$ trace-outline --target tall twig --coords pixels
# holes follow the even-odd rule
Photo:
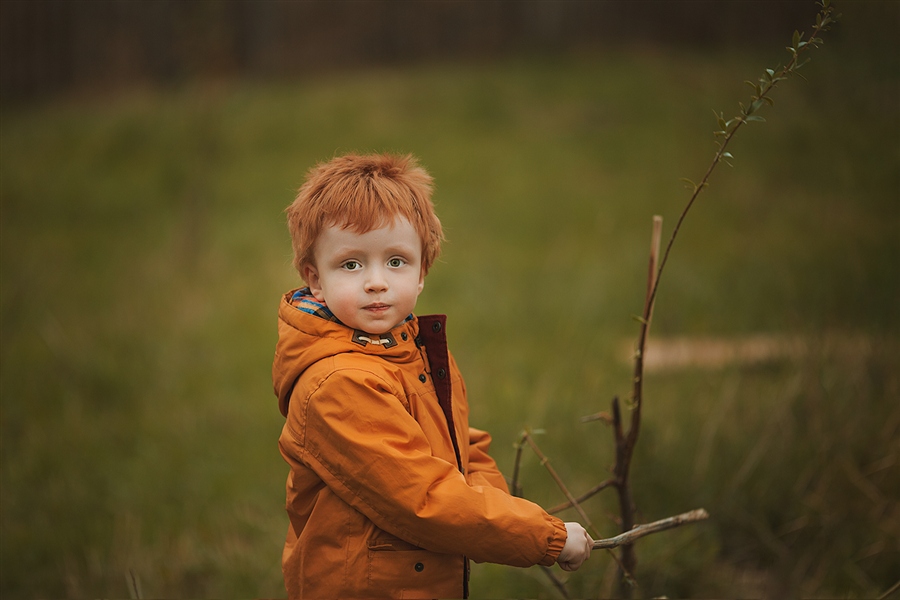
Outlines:
[[[747,82],[755,91],[748,106],[740,105],[740,114],[727,122],[721,114],[716,115],[719,128],[715,133],[716,137],[722,139],[710,164],[699,183],[685,180],[694,187],[690,198],[679,216],[661,259],[657,264],[659,248],[659,217],[654,217],[647,293],[643,312],[639,320],[641,324],[635,356],[633,384],[631,426],[623,440],[618,400],[613,400],[613,417],[616,440],[616,461],[615,470],[622,522],[622,532],[627,533],[634,526],[634,506],[630,491],[629,472],[631,460],[640,429],[643,392],[644,357],[653,309],[663,272],[675,240],[687,215],[700,193],[708,184],[711,175],[719,163],[734,158],[727,149],[736,132],[749,122],[765,120],[755,113],[766,104],[774,105],[769,93],[781,82],[794,73],[806,63],[799,60],[801,54],[822,43],[818,35],[829,28],[836,18],[829,0],[820,0],[821,9],[817,16],[813,32],[808,40],[804,40],[804,35],[795,31],[792,45],[788,49],[792,56],[785,66],[777,70],[767,69],[757,83]],[[629,542],[622,546],[621,562],[627,573],[635,573],[636,559],[633,547]],[[631,588],[623,584],[619,588],[623,596],[630,597]]]
[[[716,115],[720,129],[715,132],[716,137],[723,137],[722,141],[718,143],[718,149],[699,183],[683,180],[693,186],[693,191],[686,205],[680,214],[662,257],[653,286],[647,301],[651,306],[655,300],[661,276],[669,257],[672,247],[684,220],[702,190],[707,187],[710,177],[718,164],[723,160],[734,159],[727,148],[737,131],[746,123],[765,120],[761,117],[755,114],[765,103],[771,106],[775,103],[769,95],[779,82],[785,80],[808,62],[799,60],[801,54],[824,43],[817,36],[829,29],[839,16],[834,14],[829,0],[820,0],[821,10],[817,16],[813,32],[809,40],[803,41],[804,34],[795,31],[792,45],[786,49],[793,55],[786,65],[777,70],[766,69],[758,83],[747,82],[757,93],[751,97],[751,102],[746,107],[740,102],[741,113],[727,122],[721,114]],[[643,314],[644,319],[649,315]]]
[[[616,455],[613,477],[602,482],[578,498],[573,496],[526,430],[518,443],[511,489],[515,495],[521,495],[518,477],[523,445],[528,443],[567,498],[567,502],[553,508],[549,512],[558,512],[571,507],[576,509],[587,527],[598,537],[592,523],[579,504],[605,488],[616,488],[619,497],[622,535],[594,542],[594,549],[623,548],[621,561],[611,553],[620,570],[620,594],[629,598],[636,583],[633,576],[636,564],[633,541],[646,535],[708,518],[703,508],[641,526],[634,526],[635,507],[631,495],[629,475],[631,462],[640,430],[643,394],[644,355],[659,284],[675,240],[687,215],[700,193],[708,184],[711,174],[719,163],[734,158],[727,149],[736,132],[746,123],[765,120],[755,113],[765,104],[775,104],[769,94],[779,82],[792,75],[808,61],[800,62],[799,55],[823,43],[817,36],[837,20],[829,0],[819,0],[821,8],[809,40],[804,40],[804,34],[794,31],[793,46],[787,47],[793,56],[786,65],[777,70],[767,69],[757,83],[747,82],[756,91],[747,107],[740,103],[740,114],[727,122],[720,112],[715,115],[720,129],[716,131],[718,149],[699,183],[686,180],[693,188],[690,198],[678,218],[660,260],[660,250],[662,218],[654,215],[645,302],[642,314],[639,318],[640,328],[635,355],[633,386],[631,397],[631,422],[627,434],[624,429],[618,396],[612,399],[612,415],[602,412],[583,418],[583,422],[601,420],[613,427]],[[549,570],[545,569],[558,589],[565,595],[565,587]],[[897,591],[894,585],[883,597]]]
[[[653,222],[648,269],[647,289],[641,321],[640,335],[636,352],[632,396],[633,403],[630,427],[627,434],[623,434],[621,416],[618,398],[614,398],[612,405],[616,448],[616,460],[614,470],[617,482],[616,488],[618,493],[622,531],[627,532],[633,529],[635,508],[630,487],[630,467],[640,428],[641,420],[644,351],[652,317],[656,286],[658,282],[659,272],[657,268],[661,236],[662,217],[654,215]],[[620,560],[625,573],[634,574],[637,561],[633,546],[629,543],[623,545]],[[620,593],[628,598],[631,594],[632,587],[624,577],[620,586]]]

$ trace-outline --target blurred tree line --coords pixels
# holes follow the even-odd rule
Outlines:
[[[816,10],[813,0],[766,1],[666,0],[559,1],[555,0],[408,1],[400,0],[321,1],[191,0],[3,0],[0,4],[0,83],[3,103],[30,101],[73,91],[105,91],[136,84],[173,85],[197,78],[293,76],[341,68],[404,64],[425,60],[474,60],[512,53],[567,51],[584,47],[650,43],[720,48],[785,39],[795,28],[804,28]]]

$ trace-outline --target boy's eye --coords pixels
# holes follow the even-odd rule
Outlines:
[[[349,270],[356,270],[360,268],[362,266],[356,261],[346,261],[342,266],[344,269]]]
[[[397,258],[393,258],[388,261],[388,265],[395,268],[398,267],[402,266],[404,263],[403,259]]]

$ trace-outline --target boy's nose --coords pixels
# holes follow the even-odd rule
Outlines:
[[[369,276],[366,281],[366,290],[369,292],[381,292],[387,290],[387,280],[382,270],[377,268],[369,270]]]

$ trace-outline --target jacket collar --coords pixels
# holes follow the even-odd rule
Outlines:
[[[414,316],[384,334],[376,335],[352,329],[340,323],[297,308],[292,302],[296,289],[282,296],[278,314],[278,337],[273,365],[273,383],[283,414],[287,409],[287,405],[294,383],[305,370],[321,359],[345,353],[361,353],[380,357],[390,362],[401,364],[420,360],[421,354],[416,340],[419,336],[419,319]]]

